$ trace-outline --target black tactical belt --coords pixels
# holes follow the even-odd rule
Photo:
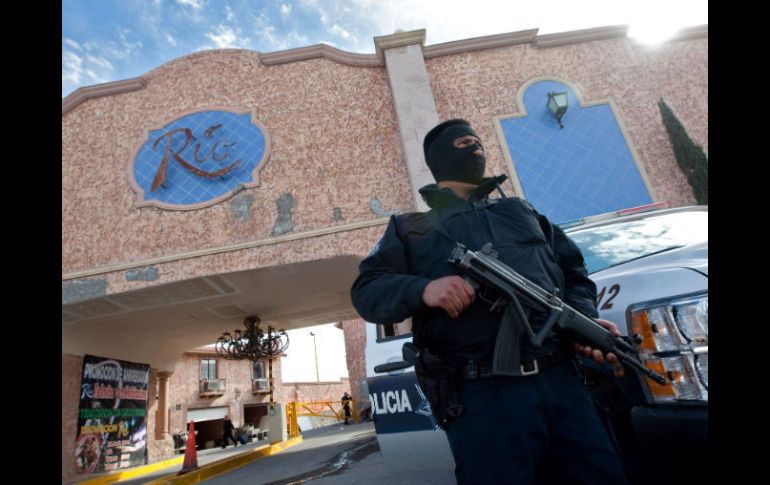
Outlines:
[[[563,351],[558,351],[551,354],[531,360],[523,360],[521,366],[522,376],[537,375],[540,371],[571,360],[573,355]],[[473,361],[468,361],[461,369],[461,378],[470,380],[493,377],[492,369],[491,365],[477,363]]]

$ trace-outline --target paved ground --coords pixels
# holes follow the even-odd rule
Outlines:
[[[453,472],[427,472],[395,474],[389,471],[383,461],[372,422],[347,426],[337,425],[303,432],[303,442],[285,450],[210,480],[203,482],[207,485],[243,484],[256,485],[295,485],[299,484],[316,485],[349,485],[367,483],[382,485],[455,485]]]
[[[375,442],[376,452],[369,454],[360,461],[354,462],[338,473],[318,477],[307,485],[357,485],[366,484],[389,485],[456,485],[453,471],[442,472],[434,471],[393,473],[386,467],[381,453]]]

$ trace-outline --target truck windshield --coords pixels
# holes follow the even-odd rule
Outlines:
[[[624,263],[687,245],[708,241],[708,212],[704,210],[671,213],[651,216],[631,221],[614,223],[585,229],[574,229],[567,232],[568,236],[575,242],[582,251],[589,274]]]

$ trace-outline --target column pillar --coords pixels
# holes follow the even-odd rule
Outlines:
[[[169,384],[169,378],[174,373],[167,371],[162,371],[157,373],[159,389],[158,407],[156,425],[156,439],[162,439],[167,435],[169,435],[169,428],[168,417],[169,413],[168,406]]]
[[[439,120],[430,84],[422,50],[425,38],[425,28],[416,31],[402,32],[374,38],[377,56],[385,62],[397,117],[405,161],[412,188],[412,193],[416,210],[425,212],[429,209],[418,192],[422,186],[435,182],[428,168],[425,164],[422,143],[424,136]]]

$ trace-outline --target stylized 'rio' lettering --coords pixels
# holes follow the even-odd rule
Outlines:
[[[197,168],[188,163],[180,154],[188,145],[191,139],[195,139],[190,129],[186,128],[177,128],[162,135],[153,143],[153,151],[162,139],[167,138],[168,142],[165,149],[164,156],[151,186],[151,191],[155,191],[165,180],[169,157],[171,156],[183,167],[193,174],[207,178],[215,178],[226,174],[238,165],[241,160],[239,159],[226,167],[213,172],[208,172]],[[178,132],[183,132],[185,136],[184,145],[178,150],[172,150],[172,142],[173,136]],[[200,146],[198,143],[195,150],[195,157],[197,161],[197,153]],[[214,151],[219,142],[212,149],[212,156],[214,159]],[[222,159],[226,158],[226,154]]]

